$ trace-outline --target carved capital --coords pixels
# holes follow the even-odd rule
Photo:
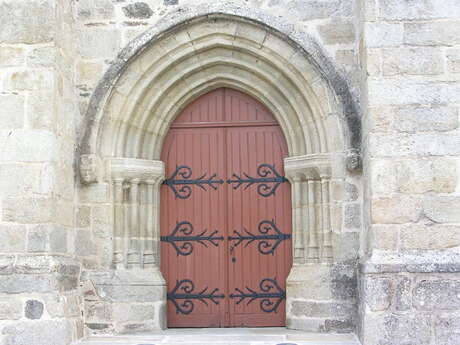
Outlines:
[[[142,183],[140,182],[150,183],[155,180],[155,184],[164,179],[164,172],[165,170],[163,161],[126,158],[112,158],[107,160],[106,165],[106,179],[110,181],[121,179],[127,181],[132,181],[136,183]]]
[[[292,180],[301,178],[303,180],[312,180],[317,179],[331,175],[330,160],[330,156],[327,154],[313,154],[309,155],[289,157],[284,160],[285,164],[285,171],[287,176]]]

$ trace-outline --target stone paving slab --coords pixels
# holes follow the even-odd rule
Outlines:
[[[243,328],[237,329],[233,328],[231,329],[171,329],[148,334],[136,335],[104,336],[90,337],[73,344],[76,345],[164,345],[211,345],[215,344],[222,345],[361,345],[354,334],[325,334],[311,333],[280,328]]]

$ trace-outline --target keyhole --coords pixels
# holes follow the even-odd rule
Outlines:
[[[236,262],[236,258],[235,257],[231,257],[233,258],[231,259],[234,264]]]

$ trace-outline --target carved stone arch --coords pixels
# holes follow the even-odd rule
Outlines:
[[[120,55],[107,72],[94,92],[86,115],[80,143],[80,170],[83,183],[104,182],[110,186],[113,209],[113,248],[112,267],[122,271],[137,269],[136,280],[140,279],[139,270],[150,269],[143,282],[164,290],[164,282],[158,269],[159,251],[159,188],[164,176],[164,165],[159,159],[163,142],[171,123],[184,107],[198,97],[216,88],[225,87],[235,88],[257,99],[268,107],[280,124],[288,144],[289,156],[285,161],[285,171],[292,184],[294,268],[290,277],[293,286],[303,283],[308,277],[309,264],[330,265],[333,260],[333,219],[331,208],[331,180],[343,180],[345,159],[349,152],[358,153],[361,139],[359,118],[346,82],[335,70],[312,38],[278,23],[273,28],[262,22],[270,22],[262,13],[252,13],[250,18],[238,15],[239,9],[230,9],[228,13],[209,12],[209,7],[200,15],[185,18],[180,16],[166,25],[161,24],[137,38]],[[290,292],[288,283],[288,313],[297,297],[294,289]]]

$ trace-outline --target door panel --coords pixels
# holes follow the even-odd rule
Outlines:
[[[232,326],[274,326],[285,325],[285,303],[284,299],[285,281],[290,269],[291,251],[290,234],[291,230],[290,215],[290,185],[281,179],[273,182],[264,182],[263,178],[276,178],[276,173],[283,177],[283,160],[286,150],[279,138],[279,128],[273,126],[259,127],[231,128],[227,134],[227,155],[232,163],[227,165],[227,176],[233,176],[234,181],[238,180],[237,176],[248,181],[239,185],[233,182],[228,195],[228,211],[231,215],[228,219],[228,229],[231,237],[230,246],[229,289],[231,293],[230,312]],[[272,311],[268,304],[277,304],[280,299],[280,304]],[[268,299],[266,294],[273,294],[280,296]],[[248,294],[247,298],[241,299],[243,294]]]
[[[269,111],[261,104],[243,93],[229,89],[218,89],[201,97],[188,106],[175,121],[165,141],[162,159],[166,164],[166,180],[161,190],[161,268],[167,282],[168,292],[168,327],[284,326],[285,321],[285,282],[292,263],[291,244],[291,214],[290,185],[284,177],[283,159],[287,154],[287,147],[280,128]]]
[[[167,277],[168,290],[171,294],[168,304],[168,321],[170,327],[194,326],[199,327],[222,327],[225,308],[224,298],[211,298],[212,292],[216,289],[214,296],[226,295],[226,255],[225,236],[226,232],[225,209],[225,192],[219,180],[224,176],[224,149],[222,137],[224,133],[222,128],[204,129],[192,129],[172,130],[165,145],[168,145],[166,172],[166,176],[174,176],[173,181],[195,180],[196,184],[164,185],[161,191],[162,208],[161,227],[161,266],[163,274]],[[214,182],[199,184],[200,180],[204,180],[215,174]],[[199,295],[186,303],[185,295]],[[199,298],[200,294],[207,297]]]

